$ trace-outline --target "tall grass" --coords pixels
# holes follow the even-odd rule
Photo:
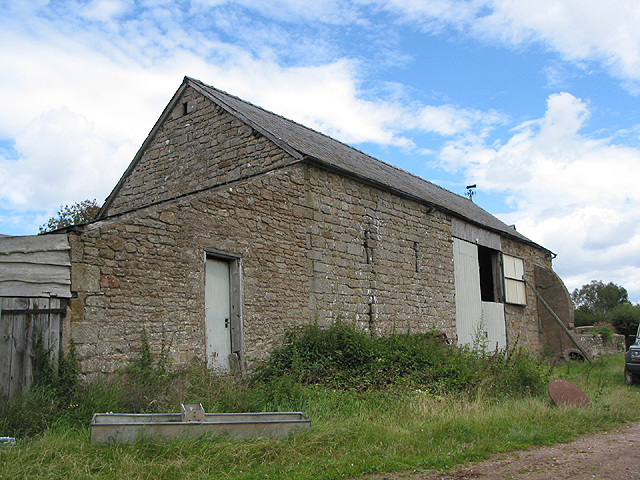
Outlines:
[[[504,354],[479,356],[479,371],[490,372],[485,378],[470,382],[470,389],[460,389],[455,381],[452,391],[396,372],[389,383],[389,376],[363,375],[370,383],[342,385],[345,374],[337,374],[335,383],[303,373],[302,367],[294,375],[282,370],[280,375],[260,376],[250,384],[235,376],[217,376],[199,365],[179,374],[169,372],[145,377],[122,373],[111,381],[78,388],[78,405],[71,405],[37,433],[23,434],[16,447],[0,447],[0,478],[115,478],[151,479],[202,479],[203,478],[265,479],[333,479],[404,470],[445,469],[460,463],[486,458],[489,454],[572,440],[578,435],[612,427],[639,418],[640,396],[637,388],[626,386],[622,377],[622,357],[603,357],[592,365],[569,363],[550,369],[527,356],[522,364]],[[222,436],[168,442],[142,441],[133,445],[90,445],[88,422],[92,411],[177,411],[182,401],[202,401],[206,411],[303,410],[312,419],[312,429],[292,434],[286,439],[251,439],[235,442]],[[592,408],[554,407],[545,392],[536,393],[528,387],[514,394],[513,379],[542,371],[554,378],[564,378],[580,386],[592,400]],[[491,368],[503,361],[510,377],[508,391],[495,390],[484,384],[491,377]],[[51,401],[44,393],[22,399],[24,409],[39,408],[38,403]],[[8,435],[5,411],[0,415],[0,435]],[[380,388],[371,386],[371,378],[387,378]],[[448,346],[428,347],[443,349],[443,355],[456,355]]]

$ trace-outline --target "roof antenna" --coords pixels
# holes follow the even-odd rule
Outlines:
[[[468,185],[466,188],[466,194],[465,194],[469,199],[469,200],[473,202],[473,196],[477,193],[473,190],[476,188],[476,184],[471,184],[473,185]]]

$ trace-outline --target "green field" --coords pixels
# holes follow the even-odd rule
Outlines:
[[[351,478],[370,473],[450,468],[457,464],[484,459],[494,453],[570,441],[580,435],[606,430],[639,419],[640,389],[625,385],[622,372],[623,358],[619,355],[602,357],[592,364],[572,362],[551,367],[540,367],[549,378],[567,379],[582,388],[592,402],[591,408],[554,406],[544,391],[516,395],[491,390],[485,381],[468,390],[445,391],[427,383],[423,388],[400,372],[395,373],[400,381],[383,388],[338,388],[330,382],[300,382],[286,374],[266,383],[252,383],[233,377],[217,376],[196,368],[179,376],[158,373],[153,381],[139,382],[130,375],[120,381],[81,387],[66,405],[58,397],[36,389],[20,401],[1,406],[0,435],[20,434],[17,445],[0,447],[0,478],[19,478],[83,479],[87,478],[174,479],[232,478],[237,479],[328,479]],[[303,411],[312,419],[311,430],[296,433],[285,439],[253,439],[235,442],[225,437],[212,437],[164,442],[144,440],[132,445],[91,445],[89,421],[93,409],[113,407],[152,411],[178,411],[182,401],[202,401],[206,411]],[[496,360],[484,355],[488,365]],[[344,383],[344,377],[335,373],[334,377]],[[30,425],[26,432],[19,429],[25,424]]]

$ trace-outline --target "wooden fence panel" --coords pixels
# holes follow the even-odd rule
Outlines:
[[[5,298],[1,298],[0,301],[0,395],[4,397],[9,395],[9,389],[11,374],[11,365],[13,338],[12,332],[13,322],[8,319],[8,316],[2,314],[2,309],[8,309],[13,299]]]
[[[41,335],[44,349],[51,349],[52,359],[56,369],[61,338],[61,328],[67,301],[57,298],[15,298],[1,297],[0,302],[0,366],[0,395],[11,397],[29,387],[33,381],[33,366],[36,353],[35,348],[38,336]]]
[[[8,313],[7,318],[12,327],[11,354],[11,361],[9,391],[9,395],[12,396],[22,390],[25,377],[25,364],[29,358],[25,358],[28,329],[31,320],[30,316]],[[13,309],[11,311],[26,309],[29,300],[25,298],[15,298],[13,302]]]

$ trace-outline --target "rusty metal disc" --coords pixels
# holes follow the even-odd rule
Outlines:
[[[560,379],[549,381],[548,388],[549,394],[556,405],[579,406],[590,406],[590,400],[580,388],[568,381]]]

